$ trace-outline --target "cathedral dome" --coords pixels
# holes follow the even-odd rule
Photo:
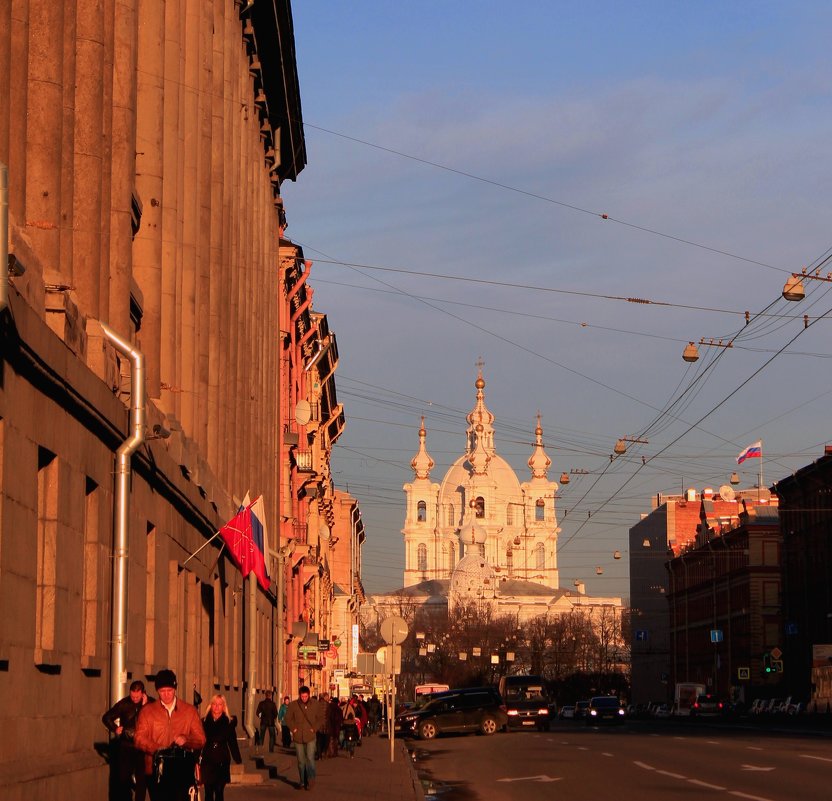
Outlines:
[[[491,565],[478,553],[470,553],[459,561],[451,576],[450,583],[450,595],[453,600],[494,598],[496,584],[495,573]]]
[[[495,495],[503,503],[513,502],[522,503],[522,493],[520,483],[515,472],[505,459],[493,452],[488,463],[487,472],[489,478],[495,483]],[[468,485],[472,470],[467,454],[458,458],[448,470],[441,482],[439,500],[440,504],[460,504],[462,489]]]

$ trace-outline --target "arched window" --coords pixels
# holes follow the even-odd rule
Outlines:
[[[447,526],[454,526],[455,524],[454,508],[453,504],[448,504],[447,509]]]
[[[535,521],[540,522],[545,520],[545,503],[543,499],[538,499],[535,504]]]
[[[509,546],[506,551],[506,563],[507,573],[509,577],[513,577],[513,550],[511,546]]]
[[[509,503],[506,508],[506,525],[513,525],[513,504]]]
[[[427,570],[427,548],[426,544],[419,544],[417,550],[417,569],[423,572]]]
[[[454,569],[456,562],[456,551],[455,546],[452,542],[449,547],[449,569],[452,570]]]
[[[534,549],[535,570],[541,570],[545,569],[545,549],[543,543],[538,543]]]
[[[475,498],[474,503],[475,514],[476,518],[485,518],[485,502],[483,496],[479,496]]]
[[[426,501],[420,500],[417,505],[417,522],[426,522]]]

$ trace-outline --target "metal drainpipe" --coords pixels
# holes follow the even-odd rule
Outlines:
[[[131,467],[131,456],[144,440],[145,424],[145,367],[143,354],[101,322],[102,332],[116,349],[131,360],[131,401],[129,419],[129,437],[117,448],[115,469],[116,476],[115,497],[113,559],[113,579],[111,605],[111,622],[112,634],[110,668],[110,703],[114,704],[126,695],[127,679],[126,663],[128,550],[128,522]]]
[[[8,271],[8,244],[9,230],[8,207],[9,198],[8,193],[8,167],[0,162],[0,312],[4,311],[8,305],[8,288],[9,284]]]

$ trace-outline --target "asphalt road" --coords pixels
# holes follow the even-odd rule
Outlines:
[[[427,796],[435,795],[438,801],[537,801],[541,798],[562,798],[571,801],[674,801],[710,801],[832,801],[832,739],[815,735],[765,733],[734,728],[714,728],[661,721],[654,723],[631,722],[622,726],[586,727],[580,723],[558,722],[549,733],[523,731],[491,736],[448,736],[429,741],[413,741],[418,773],[435,781],[435,789],[427,785]]]

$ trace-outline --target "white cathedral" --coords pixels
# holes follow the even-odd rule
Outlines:
[[[455,603],[476,600],[493,604],[498,615],[515,614],[522,621],[541,615],[567,613],[580,606],[591,613],[603,606],[621,610],[621,598],[587,597],[582,581],[575,580],[575,590],[560,590],[557,554],[558,527],[556,506],[558,483],[547,478],[551,461],[544,449],[540,416],[535,431],[535,444],[528,463],[532,475],[522,484],[512,468],[496,451],[494,444],[494,416],[484,404],[485,382],[480,371],[476,381],[476,403],[468,416],[466,451],[451,465],[440,484],[430,479],[435,464],[427,449],[427,434],[423,417],[419,433],[419,448],[411,463],[415,478],[402,486],[407,499],[404,527],[405,563],[403,588],[391,593],[370,596],[362,614],[366,622],[381,620],[391,614],[400,614],[401,603],[437,608],[444,605],[452,615]]]

